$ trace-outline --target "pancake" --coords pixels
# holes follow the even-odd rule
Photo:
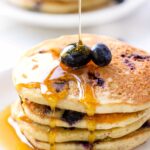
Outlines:
[[[121,138],[116,139],[108,141],[103,141],[97,142],[92,145],[91,145],[87,143],[77,142],[60,143],[55,144],[55,149],[58,150],[86,150],[91,150],[92,148],[96,150],[121,150],[131,150],[147,141],[150,136],[150,129],[148,128],[141,129],[135,132]],[[48,150],[50,149],[50,144],[45,142],[40,141],[33,138],[32,136],[25,132],[22,133],[27,137],[27,138],[33,146],[39,149]]]
[[[63,72],[64,73],[59,61],[59,55],[62,49],[69,44],[73,43],[78,41],[78,35],[72,35],[64,36],[59,38],[46,41],[33,48],[24,54],[21,58],[14,70],[13,75],[13,80],[17,90],[21,98],[25,100],[29,100],[35,103],[50,106],[56,105],[57,108],[62,109],[66,109],[89,114],[124,113],[131,112],[135,112],[144,110],[150,107],[150,80],[149,76],[150,72],[150,55],[142,50],[133,47],[123,42],[115,40],[109,37],[86,34],[81,36],[84,44],[90,47],[98,43],[102,43],[108,46],[111,51],[113,57],[111,62],[108,66],[104,67],[97,67],[91,62],[83,68],[79,69],[80,73],[75,72],[73,78],[74,79],[67,79],[63,76]],[[53,84],[52,90],[46,94],[47,93],[42,93],[45,87],[49,86],[48,83]],[[99,79],[104,81],[104,85],[102,86],[95,82]],[[90,96],[91,89],[91,86],[95,96],[95,100],[91,94]],[[89,96],[91,97],[87,99],[83,99],[80,97],[86,97]],[[62,78],[60,79],[55,76],[55,73]],[[81,77],[84,83],[78,81]],[[49,80],[49,76],[52,72],[51,80]],[[51,96],[47,94],[52,92]],[[86,88],[82,86],[84,84]]]
[[[125,127],[119,128],[115,128],[107,130],[97,130],[93,131],[92,135],[94,135],[94,141],[102,140],[107,139],[113,139],[122,137],[128,134],[133,132],[141,127],[149,118],[149,116],[147,116],[132,124]],[[89,136],[90,138],[91,132],[89,131],[84,129],[68,128],[55,128],[56,133],[56,137],[55,142],[57,143],[75,141],[89,141]],[[20,130],[27,133],[37,140],[47,142],[49,142],[49,135],[51,131],[51,128],[47,126],[41,125],[33,122],[27,121],[17,120]]]
[[[22,115],[22,113],[18,108],[16,109],[12,109],[12,116],[17,122],[21,131],[25,132],[31,135],[32,135],[32,137],[40,141],[48,142],[49,140],[49,135],[52,129],[49,127],[45,125],[36,123],[29,119],[24,117],[20,118],[20,112]],[[137,121],[131,124],[121,128],[115,128],[107,130],[96,130],[92,133],[94,136],[95,141],[100,140],[102,140],[108,138],[118,138],[126,135],[133,132],[138,129],[150,118],[150,114],[148,114],[144,116],[144,117]],[[57,143],[63,142],[74,141],[88,141],[91,134],[91,132],[90,131],[85,129],[69,128],[55,128],[56,134],[56,139],[55,139]]]
[[[10,0],[12,3],[16,5],[30,10],[34,10],[49,13],[73,13],[78,11],[78,1],[76,0],[70,0],[72,1],[64,0]],[[94,9],[102,7],[112,2],[112,0],[111,1],[105,0],[83,0],[82,5],[82,10],[85,11]]]
[[[149,116],[150,112],[150,109],[145,110],[140,112],[131,113],[117,114],[98,114],[91,117],[89,117],[85,114],[80,114],[75,112],[62,110],[56,110],[54,114],[53,115],[49,107],[42,105],[37,104],[27,101],[25,101],[22,105],[22,107],[26,116],[33,121],[43,125],[50,125],[50,121],[51,117],[55,117],[57,127],[64,127],[69,128],[73,127],[78,128],[88,128],[88,122],[89,120],[96,123],[96,129],[109,129],[119,127],[124,127],[130,124],[138,121],[142,118],[146,116]],[[20,107],[16,105],[19,105],[19,102],[17,102],[14,107],[14,110],[21,111],[18,107]],[[69,120],[69,116],[73,115],[73,123]],[[68,117],[65,117],[65,115],[68,115]]]

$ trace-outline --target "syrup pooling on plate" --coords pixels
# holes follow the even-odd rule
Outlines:
[[[1,122],[0,129],[0,147],[5,150],[16,150],[16,145],[18,149],[23,150],[33,150],[32,148],[22,141],[21,140],[17,135],[13,127],[9,124],[8,120],[11,114],[10,109],[10,105],[9,107],[5,108],[6,109],[1,112],[0,113],[0,124]],[[6,134],[1,134],[4,133]]]

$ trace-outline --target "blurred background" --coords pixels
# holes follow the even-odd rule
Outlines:
[[[37,44],[42,41],[50,38],[54,38],[62,35],[71,34],[78,34],[78,27],[77,0],[55,0],[58,1],[64,1],[63,3],[57,4],[55,2],[51,3],[51,0],[48,2],[44,0],[0,0],[0,65],[0,72],[7,69],[13,67],[20,55],[26,50]],[[101,34],[111,36],[125,41],[137,47],[144,49],[150,50],[150,0],[86,0],[81,0],[83,1],[82,28],[82,33],[88,33]]]

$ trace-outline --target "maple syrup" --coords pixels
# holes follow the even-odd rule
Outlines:
[[[82,83],[83,85],[84,92],[83,93],[82,99],[80,101],[85,107],[88,117],[89,115],[87,122],[88,129],[90,132],[89,136],[88,140],[89,138],[89,143],[93,143],[95,140],[95,136],[94,132],[96,128],[96,124],[95,120],[91,119],[92,116],[94,116],[96,109],[97,103],[95,98],[95,94],[94,93],[93,88],[91,88],[91,86],[86,83]],[[82,7],[82,0],[78,0],[79,2],[79,45],[82,45],[83,43],[81,38],[82,30],[81,31],[82,27],[81,18],[82,12],[81,7],[82,9],[81,5]]]
[[[78,0],[79,5],[78,3],[79,7],[79,13],[78,11],[79,18],[79,32],[78,30],[79,38],[79,44],[82,44],[81,33],[82,35],[82,26],[81,28],[82,24],[81,20],[82,10],[82,0]]]

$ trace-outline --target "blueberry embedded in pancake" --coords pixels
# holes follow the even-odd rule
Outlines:
[[[131,59],[135,61],[150,61],[150,56],[148,56],[136,54],[126,55],[128,54],[122,54],[121,57]]]
[[[150,120],[146,121],[143,125],[142,128],[150,128]]]
[[[78,112],[67,110],[65,110],[62,116],[62,120],[63,120],[67,122],[71,125],[72,125],[78,121],[82,120],[82,118],[83,118],[85,114]]]
[[[57,81],[53,83],[53,87],[55,88],[56,92],[58,92],[58,93],[62,91],[65,87],[67,83],[65,80],[63,81]]]
[[[103,80],[100,76],[100,74],[96,73],[98,74],[96,74],[92,72],[88,72],[88,77],[90,81],[88,82],[91,82],[92,85],[97,86],[103,87],[105,83],[104,78]]]
[[[136,61],[141,61],[141,62],[145,61],[149,61],[150,60],[150,56],[147,55],[147,56],[136,54],[131,54],[129,55],[125,54],[121,54],[121,56],[123,59],[125,64],[132,70],[136,69],[135,66]]]
[[[85,149],[86,150],[92,150],[93,148],[93,144],[92,144],[88,142],[83,142],[81,143]]]

